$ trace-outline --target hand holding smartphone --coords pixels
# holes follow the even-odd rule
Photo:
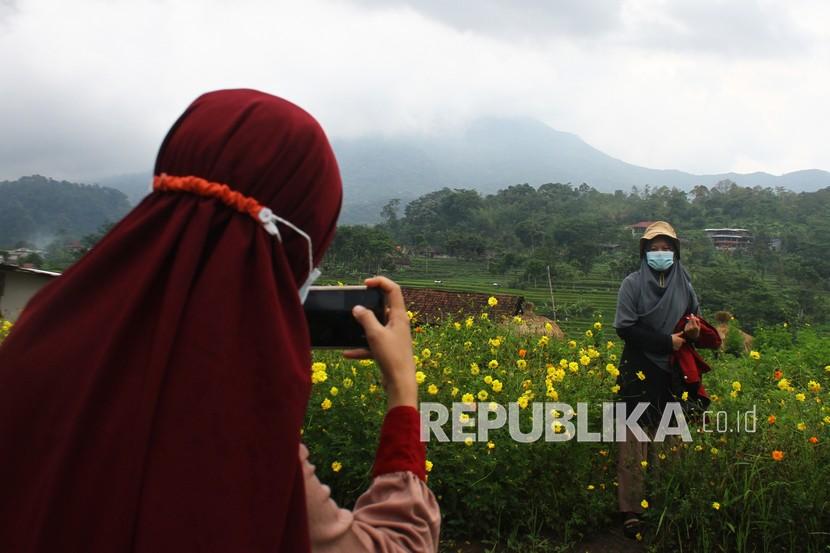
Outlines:
[[[376,287],[372,288],[365,286],[312,286],[304,305],[304,309],[310,332],[312,349],[368,348],[369,346],[364,329],[353,316],[352,311],[356,305],[360,305],[373,312],[381,324],[386,325],[386,303],[383,291]]]

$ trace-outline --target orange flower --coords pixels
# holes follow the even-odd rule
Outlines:
[[[780,380],[783,376],[783,372],[779,370],[776,370],[773,375],[775,380]]]
[[[518,352],[518,356],[521,358],[525,358],[527,351],[526,349],[519,349]]]
[[[808,441],[812,444],[817,444],[819,440],[818,439],[816,436],[813,436],[808,439]]]
[[[775,424],[776,420],[776,419],[775,415],[770,415],[768,418],[768,423],[771,425]]]
[[[783,460],[784,456],[784,452],[779,450],[773,450],[771,454],[773,460],[777,461],[779,462]]]

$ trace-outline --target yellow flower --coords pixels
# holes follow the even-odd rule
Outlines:
[[[759,352],[752,350],[749,355],[751,359],[755,360],[759,360],[761,356]]]
[[[732,390],[729,395],[733,398],[737,398],[738,392],[736,390]]]
[[[792,391],[793,389],[788,379],[786,378],[781,378],[783,379],[779,380],[777,385],[780,390],[788,391]]]
[[[425,460],[425,471],[430,473],[433,467],[433,463],[429,460]]]
[[[648,465],[648,462],[644,460],[640,462],[641,468],[646,469]]]
[[[606,348],[609,350],[613,348],[614,346],[614,342],[612,341],[607,341]]]
[[[453,387],[451,391],[451,396],[455,398],[459,391],[459,388],[455,387]]]
[[[425,381],[426,377],[425,373],[421,371],[416,371],[416,383],[421,384]]]
[[[465,423],[469,422],[470,418],[470,416],[466,413],[461,413],[459,417],[459,421],[463,423]]]
[[[577,344],[576,341],[572,340],[571,339],[568,343],[568,347],[571,349],[572,349],[576,348]]]
[[[523,370],[526,368],[527,364],[527,362],[523,359],[518,359],[516,363],[518,369]]]
[[[480,314],[480,319],[483,320],[489,320],[489,314],[485,312]]]
[[[478,392],[477,397],[480,401],[484,401],[488,398],[488,394],[489,395],[487,391],[482,389]]]
[[[721,506],[719,502],[713,502],[712,504],[712,508],[716,510],[719,510]]]
[[[424,348],[421,352],[421,357],[424,359],[429,359],[431,355],[431,350],[428,348]]]
[[[595,330],[601,330],[602,328],[602,323],[598,321],[596,322],[595,322],[593,326]]]
[[[466,328],[471,328],[474,324],[474,320],[472,316],[470,316],[466,318],[465,323]]]
[[[498,301],[496,297],[492,296],[490,296],[487,302],[490,307],[495,307],[498,303]]]
[[[498,408],[498,403],[491,401],[488,405],[488,410],[492,412],[495,412]]]
[[[377,386],[375,384],[371,384],[368,389],[369,393],[373,393],[377,390]]]
[[[620,389],[620,387],[619,385],[615,385],[611,387],[612,394],[613,393],[618,393]]]
[[[327,410],[331,408],[332,404],[331,400],[329,398],[325,398],[321,403],[321,407],[323,410]]]
[[[498,368],[499,364],[497,360],[493,359],[488,363],[488,367],[491,369],[495,369]]]
[[[645,499],[643,499],[640,504],[643,509],[647,509],[649,506],[649,504],[647,500]]]
[[[471,437],[467,437],[464,441],[465,445],[469,447],[470,446],[472,446],[473,442],[473,438]]]
[[[718,448],[713,447],[710,449],[710,453],[714,456],[717,456],[719,452]]]
[[[738,381],[733,381],[731,386],[734,391],[741,391],[741,383]]]
[[[549,336],[545,335],[544,335],[539,338],[538,343],[537,343],[539,347],[544,347],[548,345],[550,340]]]
[[[799,422],[797,425],[797,429],[800,431],[802,431],[806,430],[806,424],[803,422]]]
[[[646,378],[645,374],[641,371],[638,371],[636,374],[637,378],[642,381],[644,381]]]
[[[595,489],[595,486],[591,484],[590,483],[587,487],[587,490],[592,491]]]
[[[491,450],[495,448],[496,446],[494,442],[490,441],[488,441],[487,446],[487,448]]]
[[[370,359],[362,359],[358,362],[362,366],[370,366],[374,364],[374,360]]]
[[[795,395],[795,399],[799,401],[805,401],[806,397],[804,393],[798,393]]]
[[[544,326],[545,331],[549,334],[552,333],[553,329],[553,327],[551,323],[550,322],[546,322]]]
[[[810,391],[815,393],[819,393],[821,390],[821,385],[817,382],[813,380],[810,380],[807,386]]]
[[[689,395],[687,391],[684,391],[681,396],[681,398],[683,401],[687,401]]]
[[[492,376],[490,375],[486,375],[484,378],[484,382],[487,384],[491,384],[493,380]]]
[[[471,363],[470,366],[470,370],[471,374],[475,376],[479,374],[480,373],[480,369],[477,363]]]
[[[580,363],[584,366],[586,366],[591,363],[591,359],[590,357],[586,355],[582,355],[580,359]]]
[[[463,345],[465,349],[471,349],[472,345],[472,342],[470,341],[465,341]]]
[[[498,393],[498,392],[502,391],[503,387],[503,385],[501,381],[497,379],[494,379],[490,384],[492,388],[493,391]]]
[[[578,372],[579,368],[579,367],[578,363],[571,361],[568,366],[570,371],[573,372]]]
[[[593,333],[590,329],[585,332],[585,336],[588,338],[592,338],[593,337]]]
[[[513,317],[513,321],[515,324],[520,325],[523,323],[523,319],[521,318],[522,317],[517,315]]]
[[[619,371],[615,365],[611,363],[610,363],[606,365],[606,370],[612,377],[616,377],[619,376],[620,372]]]
[[[330,395],[334,396],[338,395],[339,391],[340,390],[336,387],[331,387],[330,391]]]
[[[326,371],[327,367],[326,363],[320,362],[316,362],[312,364],[312,372],[325,371]]]
[[[568,363],[567,359],[562,358],[559,362],[559,366],[563,369],[569,368],[568,367]]]
[[[552,386],[547,388],[546,394],[547,396],[555,401],[558,401],[559,395],[558,397],[558,393]]]
[[[436,395],[439,391],[438,387],[434,384],[430,384],[427,390],[430,395]]]
[[[823,417],[823,422],[828,425],[830,425],[830,415]]]
[[[406,313],[407,315],[409,320],[411,321],[415,318],[415,314],[411,311],[409,310],[408,309]]]
[[[336,473],[341,471],[342,467],[342,464],[338,461],[333,461],[331,465],[332,470]]]
[[[454,322],[453,325],[455,329],[456,330],[460,330],[461,328],[462,327],[460,322]]]
[[[615,361],[617,360],[617,356],[614,354],[612,354],[608,356],[608,359],[611,361]]]
[[[528,397],[524,395],[522,395],[522,396],[518,398],[517,402],[521,409],[525,409],[528,405],[529,401]]]
[[[466,393],[462,395],[462,402],[467,403],[472,403],[475,401],[474,396],[470,393]]]

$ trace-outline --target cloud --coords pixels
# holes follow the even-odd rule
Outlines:
[[[771,58],[792,56],[802,53],[811,46],[785,4],[753,0],[696,0],[692,2],[668,2],[661,0],[633,0],[626,5],[625,16],[629,30],[627,41],[646,49],[693,52],[722,57],[753,58]]]
[[[89,178],[149,170],[163,134],[190,101],[203,92],[217,88],[252,87],[278,94],[306,108],[335,137],[443,133],[483,117],[531,117],[578,136],[614,157],[645,166],[714,174],[734,169],[779,172],[811,167],[830,168],[824,137],[830,116],[830,73],[830,4],[800,0],[787,2],[619,0],[509,3],[483,0],[474,4],[365,0],[307,0],[301,3],[269,0],[154,0],[142,3],[125,0],[18,0],[0,0],[0,18],[7,13],[5,26],[0,23],[0,122],[0,179],[36,173],[62,178]]]
[[[621,15],[624,0],[560,0],[553,2],[546,0],[524,0],[520,2],[507,2],[500,0],[475,0],[448,2],[441,0],[350,0],[357,5],[386,10],[395,7],[405,6],[425,16],[444,23],[460,31],[470,31],[508,39],[553,39],[562,35],[590,37],[605,34],[619,28],[622,24]]]

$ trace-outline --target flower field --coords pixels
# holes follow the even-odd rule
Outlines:
[[[647,488],[643,502],[648,529],[643,541],[656,551],[828,551],[830,537],[830,338],[811,327],[795,328],[784,326],[757,330],[754,351],[741,356],[703,352],[714,369],[704,379],[714,401],[709,410],[726,412],[722,433],[711,416],[705,433],[700,422],[691,425],[693,442],[669,441],[651,446],[649,461],[645,465]],[[442,539],[489,544],[490,550],[557,551],[616,523],[615,443],[566,441],[522,443],[512,440],[506,427],[491,432],[488,441],[428,443],[428,481],[440,502],[443,514]],[[413,327],[421,401],[476,403],[480,414],[493,403],[517,405],[524,432],[531,428],[534,402],[586,403],[590,431],[599,430],[602,402],[615,401],[617,362],[623,345],[601,318],[568,341],[519,334],[520,318],[496,324],[488,315],[488,305],[482,305],[482,315],[429,327]],[[313,388],[303,435],[322,480],[331,486],[336,502],[349,507],[367,487],[385,404],[378,369],[372,361],[347,361],[336,352],[315,352],[312,374]],[[754,432],[742,414],[756,411]],[[0,320],[0,342],[12,327]]]
[[[713,400],[710,411],[725,411],[726,417],[709,416],[705,433],[700,422],[690,423],[693,442],[671,441],[651,446],[646,471],[646,542],[656,551],[827,551],[830,534],[830,339],[811,328],[782,327],[758,330],[753,352],[740,356],[703,352],[713,369],[704,379]],[[616,523],[615,443],[569,441],[521,443],[512,440],[506,427],[491,432],[487,442],[429,442],[427,452],[428,480],[443,509],[443,539],[497,544],[497,550],[557,550]],[[523,432],[531,428],[534,402],[587,403],[590,431],[600,430],[602,402],[615,401],[617,363],[623,344],[601,318],[570,340],[560,341],[517,333],[521,318],[497,324],[487,316],[488,306],[482,305],[482,315],[431,327],[414,327],[415,350],[421,402],[476,402],[479,413],[490,408],[490,402],[518,404]],[[333,352],[315,352],[312,396],[303,435],[322,480],[332,487],[334,499],[349,506],[369,484],[369,474],[385,405],[378,370],[371,361],[348,361]],[[754,408],[756,415],[754,433],[746,413]]]

